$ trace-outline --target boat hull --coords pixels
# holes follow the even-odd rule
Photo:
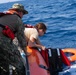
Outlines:
[[[41,54],[40,54],[40,52],[37,50],[36,49],[32,49],[32,48],[31,49],[29,47],[27,49],[29,54],[30,53],[28,56],[29,67],[30,67],[30,75],[50,75],[49,72],[46,69],[40,67],[39,65],[43,65],[43,66],[47,67],[47,66]],[[30,51],[30,50],[32,50]],[[31,53],[30,53],[31,52]]]

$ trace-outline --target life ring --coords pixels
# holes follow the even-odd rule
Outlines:
[[[67,48],[63,49],[63,52],[66,53],[71,53],[72,55],[67,58],[71,61],[71,62],[76,61],[76,49],[72,48]]]

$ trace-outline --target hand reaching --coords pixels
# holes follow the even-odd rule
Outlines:
[[[45,46],[41,46],[41,49],[44,50],[47,48]]]

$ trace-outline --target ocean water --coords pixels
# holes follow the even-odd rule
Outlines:
[[[49,47],[54,48],[76,48],[76,0],[1,0],[0,5],[0,11],[5,11],[9,9],[14,3],[20,3],[24,5],[26,10],[28,10],[29,14],[25,15],[24,16],[22,20],[23,20],[24,24],[29,24],[34,25],[39,22],[44,22],[46,24],[47,28],[46,34],[44,36],[40,37],[40,39],[43,45],[47,47],[45,48],[51,48]],[[68,72],[66,75],[70,75]],[[73,75],[75,74],[70,74]],[[76,70],[75,71],[76,73]]]
[[[20,1],[21,0],[17,1],[11,2],[10,1],[6,3],[0,3],[0,11],[5,11],[10,8],[11,8],[12,4],[15,3],[20,3],[24,5],[26,10],[28,10],[29,14],[24,16],[23,19],[22,19],[25,24],[29,24],[34,25],[39,22],[44,22],[47,26],[47,30],[45,35],[41,37],[40,38],[41,41],[44,46],[46,46],[46,48],[51,48],[49,47],[54,48],[76,48],[76,0],[22,0]]]

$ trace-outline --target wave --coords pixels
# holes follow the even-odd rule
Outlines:
[[[2,0],[1,2],[0,0],[0,4],[4,3],[13,2],[18,1],[22,1],[20,0]]]

